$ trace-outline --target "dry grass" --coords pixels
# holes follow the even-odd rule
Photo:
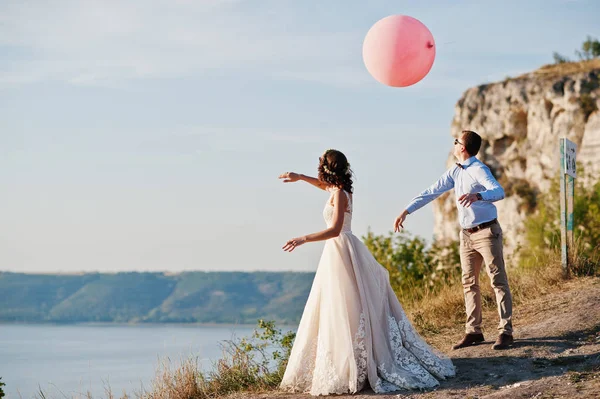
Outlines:
[[[568,62],[556,64],[547,64],[532,72],[515,77],[510,77],[505,80],[509,81],[534,78],[537,79],[549,79],[560,78],[566,75],[570,75],[578,73],[584,73],[600,69],[600,58],[594,58],[594,59],[582,61]]]
[[[257,377],[251,370],[251,364],[245,359],[234,359],[225,357],[218,361],[214,370],[207,374],[201,371],[196,361],[188,360],[178,367],[165,366],[159,371],[150,391],[142,393],[139,397],[145,399],[205,399],[225,396],[231,393],[242,391],[255,393],[270,390],[276,387]],[[243,357],[245,357],[242,353],[238,353]]]
[[[457,280],[435,292],[428,293],[423,299],[416,301],[404,301],[403,304],[409,317],[413,322],[420,333],[427,337],[432,337],[436,335],[444,335],[450,330],[462,329],[465,319],[463,290],[460,281]],[[559,289],[562,278],[560,263],[560,258],[556,258],[543,267],[517,268],[508,270],[510,288],[515,305],[546,294]],[[482,270],[480,280],[483,310],[492,310],[496,308],[495,296],[490,286],[490,281],[486,273]]]
[[[152,381],[150,389],[143,389],[130,395],[124,393],[119,399],[129,399],[133,397],[143,399],[209,399],[221,397],[237,392],[252,393],[259,393],[273,390],[278,386],[282,376],[279,370],[271,373],[265,373],[251,355],[236,344],[237,341],[226,341],[222,358],[215,363],[212,370],[208,372],[202,370],[197,359],[188,359],[179,363],[173,363],[168,359],[163,360],[159,366],[154,380]],[[94,399],[90,391],[70,397],[76,399]],[[109,386],[105,386],[105,398],[112,399],[116,397]],[[41,390],[37,396],[41,399],[54,398]],[[61,392],[62,397],[69,398],[68,396]]]
[[[550,78],[590,71],[596,69],[600,69],[600,58],[594,58],[596,59],[574,62],[570,62],[545,65],[532,73],[536,76],[548,77]]]
[[[199,368],[197,360],[189,359],[182,363],[179,367],[175,367],[167,360],[162,363],[152,384],[151,392],[142,392],[138,397],[150,399],[182,399],[203,398],[208,396],[202,395],[202,375]]]
[[[464,302],[462,286],[458,279],[434,292],[429,292],[420,300],[411,301],[406,299],[402,301],[409,317],[420,332],[434,342],[453,331],[461,331],[465,320]],[[518,305],[561,289],[564,279],[560,252],[551,252],[546,254],[525,266],[508,269],[509,282],[514,304]],[[600,248],[589,255],[583,256],[584,250],[582,242],[575,242],[573,254],[570,260],[570,278],[574,278],[600,275]],[[483,311],[495,311],[496,307],[495,296],[486,273],[482,270],[480,276],[480,281]]]
[[[580,73],[590,72],[596,70],[600,70],[600,58],[595,58],[590,60],[569,62],[554,64],[547,64],[532,72],[530,72],[514,77],[507,77],[503,82],[517,81],[529,79],[536,79],[541,80],[561,78],[565,76]]]
[[[284,353],[291,347],[293,337],[275,328],[273,322],[260,321],[257,329],[252,337],[245,337],[241,339],[234,339],[222,342],[223,356],[213,364],[212,371],[203,371],[198,365],[197,359],[184,362],[181,367],[174,367],[168,362],[163,363],[159,371],[150,391],[142,393],[139,397],[146,399],[205,399],[219,397],[238,392],[255,393],[271,391],[277,387],[281,381],[287,360],[287,356],[273,355]],[[273,359],[279,359],[278,364],[273,364]]]

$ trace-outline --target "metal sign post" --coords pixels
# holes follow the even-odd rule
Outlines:
[[[565,138],[560,138],[560,151],[561,159],[560,166],[561,170],[560,175],[560,198],[561,212],[560,216],[561,236],[561,258],[564,278],[569,276],[569,262],[573,259],[569,257],[569,248],[573,253],[573,230],[574,220],[573,216],[574,194],[574,180],[576,177],[576,152],[577,146],[572,142]]]

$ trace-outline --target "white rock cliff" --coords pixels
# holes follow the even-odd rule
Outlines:
[[[600,176],[600,80],[600,59],[590,61],[547,66],[528,74],[496,83],[482,85],[467,90],[456,104],[451,129],[452,136],[458,138],[464,129],[473,130],[482,135],[483,141],[478,158],[489,166],[506,191],[506,199],[496,202],[500,222],[504,231],[505,254],[510,267],[517,247],[523,244],[523,223],[528,214],[535,211],[535,195],[548,189],[551,181],[559,172],[559,138],[565,137],[577,144],[577,161],[596,178]],[[434,203],[434,235],[438,240],[458,239],[458,226],[454,192],[450,192]],[[450,153],[447,164],[448,168],[456,161]]]

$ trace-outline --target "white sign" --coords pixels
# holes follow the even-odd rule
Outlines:
[[[565,138],[564,141],[565,145],[564,152],[564,163],[565,173],[571,177],[576,178],[576,151],[577,147],[576,144]]]

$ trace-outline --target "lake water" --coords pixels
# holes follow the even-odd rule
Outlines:
[[[4,389],[8,399],[39,397],[40,387],[47,398],[63,398],[84,397],[89,391],[95,399],[107,397],[105,388],[108,384],[116,398],[120,397],[124,391],[133,396],[143,387],[149,390],[158,366],[168,359],[175,365],[180,364],[182,359],[197,358],[200,366],[206,368],[212,364],[211,360],[219,358],[221,354],[219,343],[233,337],[251,336],[254,326],[135,325],[12,325],[0,324],[0,376],[6,385]]]

